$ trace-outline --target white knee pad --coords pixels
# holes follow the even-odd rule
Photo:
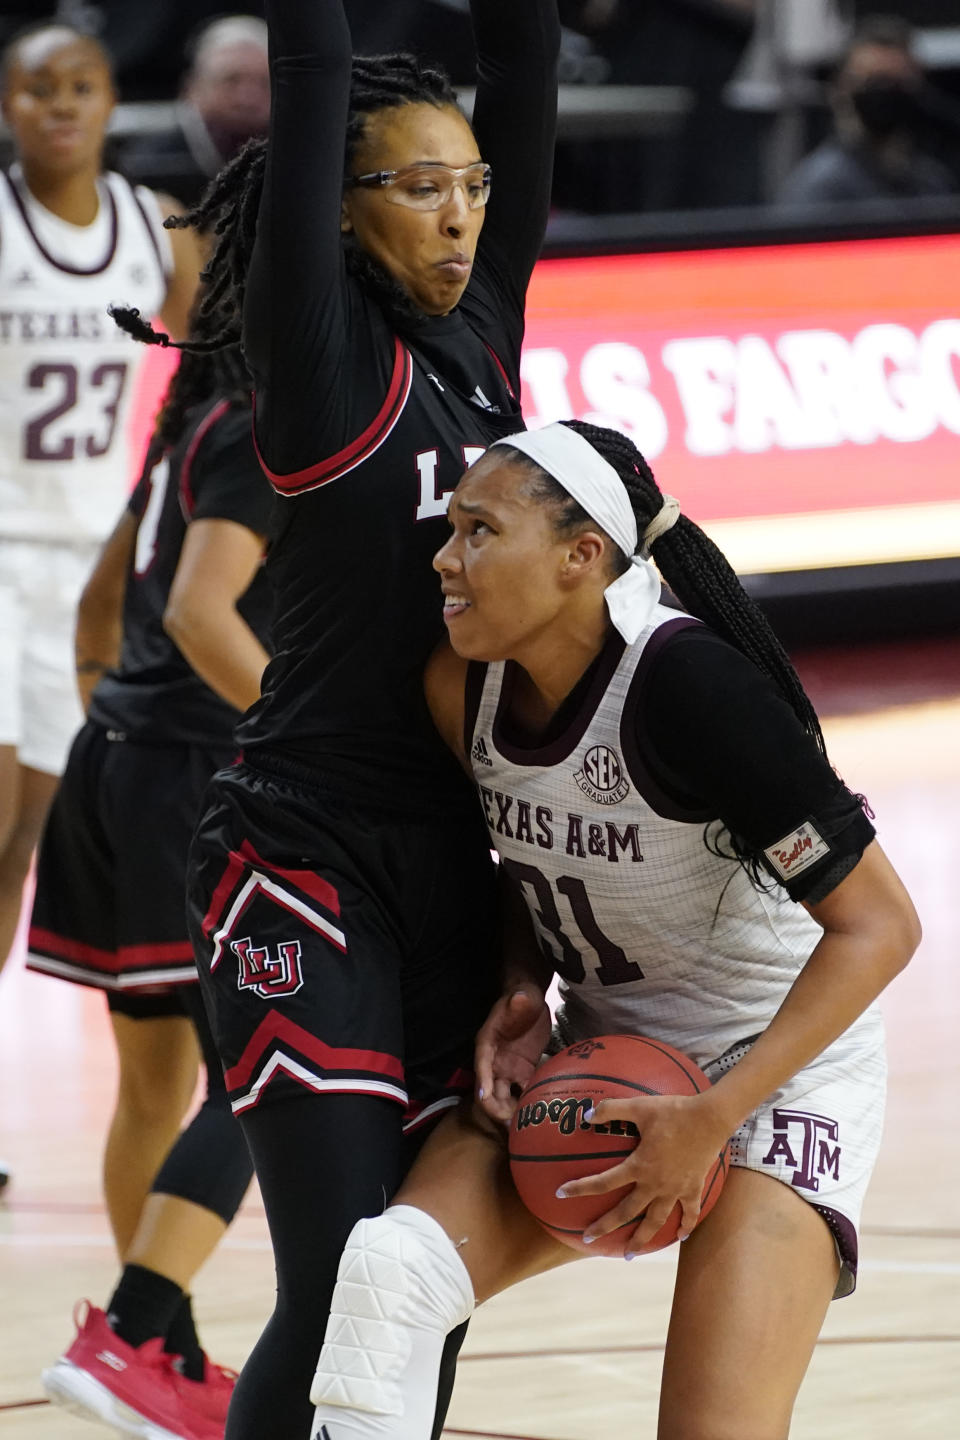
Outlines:
[[[412,1206],[393,1206],[380,1216],[359,1221],[350,1234],[342,1256],[327,1329],[309,1398],[317,1407],[312,1436],[335,1440],[374,1437],[383,1440],[429,1440],[434,1418],[440,1362],[446,1335],[470,1316],[476,1304],[469,1275],[450,1238],[433,1218]]]

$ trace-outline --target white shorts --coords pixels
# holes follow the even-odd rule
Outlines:
[[[886,1090],[886,1059],[883,1023],[878,1006],[873,1006],[839,1039],[747,1117],[730,1141],[730,1163],[768,1175],[791,1187],[823,1216],[833,1235],[841,1265],[835,1299],[849,1294],[855,1289],[858,1257],[858,1228],[866,1190],[877,1157],[883,1125]],[[756,1036],[750,1036],[702,1068],[713,1083],[746,1055]],[[565,1045],[589,1037],[576,1033],[561,1010],[557,1017],[559,1036]],[[644,1033],[638,1017],[638,1033]]]
[[[100,547],[96,542],[79,544],[43,543],[0,538],[0,745],[15,747],[21,764],[55,776],[62,773],[71,741],[83,719],[76,683],[74,641],[77,601],[96,561]]]

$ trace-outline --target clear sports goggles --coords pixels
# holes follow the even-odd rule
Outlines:
[[[382,170],[349,178],[348,184],[353,187],[382,189],[386,200],[394,204],[425,211],[439,210],[450,202],[455,186],[461,186],[468,209],[475,210],[486,205],[490,192],[492,176],[491,166],[478,162],[458,169],[439,164],[417,163],[395,170]]]

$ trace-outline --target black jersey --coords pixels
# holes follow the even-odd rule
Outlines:
[[[267,538],[275,500],[256,459],[249,411],[221,400],[194,409],[177,445],[145,468],[128,506],[140,523],[125,589],[120,667],[103,678],[94,691],[88,716],[97,723],[141,741],[214,745],[228,744],[239,713],[200,679],[163,628],[163,618],[188,523],[195,519],[227,519]],[[267,645],[273,598],[263,566],[237,607],[263,644]]]
[[[446,500],[464,470],[492,441],[522,427],[518,396],[525,291],[542,241],[549,199],[556,100],[557,0],[474,0],[479,62],[474,126],[481,155],[493,168],[494,180],[471,280],[457,310],[446,316],[400,319],[346,272],[340,228],[342,149],[350,76],[350,39],[340,4],[304,5],[298,0],[267,0],[273,50],[274,101],[267,169],[246,304],[244,342],[257,387],[256,429],[262,460],[280,496],[276,536],[268,564],[277,594],[275,658],[264,676],[264,697],[245,719],[238,736],[251,760],[261,748],[278,752],[323,774],[325,782],[403,809],[440,806],[467,793],[463,779],[433,730],[422,695],[422,667],[443,630],[441,595],[430,560],[447,536]]]

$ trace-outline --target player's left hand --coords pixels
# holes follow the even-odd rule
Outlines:
[[[500,997],[478,1034],[475,1045],[475,1069],[477,1080],[477,1099],[484,1111],[501,1125],[509,1125],[517,1103],[517,1097],[530,1081],[548,1043],[551,1027],[551,1019],[543,990],[531,982],[515,987]]]
[[[626,1245],[627,1257],[652,1239],[666,1222],[679,1202],[682,1210],[678,1239],[685,1239],[699,1220],[701,1196],[708,1172],[729,1137],[712,1101],[710,1090],[697,1095],[641,1097],[599,1102],[590,1118],[593,1125],[618,1120],[633,1121],[642,1136],[631,1155],[605,1172],[563,1184],[558,1192],[564,1198],[608,1193],[629,1185],[631,1191],[585,1230],[583,1239],[589,1243],[642,1216]]]

